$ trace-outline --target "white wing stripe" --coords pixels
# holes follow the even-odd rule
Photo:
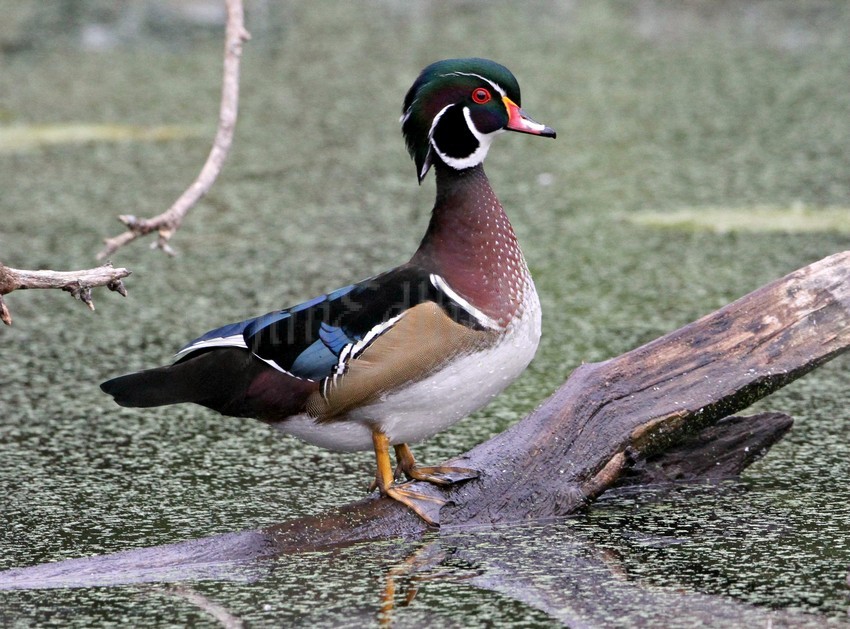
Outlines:
[[[192,353],[198,350],[210,348],[234,347],[248,349],[242,334],[225,337],[217,337],[203,340],[182,349],[173,358],[174,362],[178,361]],[[264,362],[276,370],[287,375],[300,380],[307,380],[288,371],[283,368],[273,360],[260,357],[256,353],[252,352],[253,356]]]
[[[203,340],[186,347],[179,351],[174,357],[174,361],[179,360],[191,353],[200,349],[216,347],[233,347],[248,348],[242,335],[239,334],[226,337],[218,337]]]
[[[327,398],[327,389],[330,379],[335,384],[340,376],[344,375],[347,370],[347,366],[350,361],[355,359],[379,336],[391,328],[406,313],[404,312],[374,327],[361,339],[355,343],[345,345],[339,354],[339,358],[331,377],[326,379],[323,385],[322,394]]]
[[[353,345],[351,350],[352,358],[356,358],[362,351],[364,351],[373,340],[393,326],[405,313],[406,311],[372,328],[363,338]]]

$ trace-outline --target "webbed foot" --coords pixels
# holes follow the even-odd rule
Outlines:
[[[440,509],[445,505],[446,501],[438,497],[425,494],[415,489],[415,486],[410,483],[405,483],[401,484],[394,484],[386,488],[382,493],[391,498],[407,506],[412,510],[430,526],[438,527],[440,518]]]
[[[411,471],[421,477],[417,480],[429,480],[440,485],[449,484],[456,481],[452,480],[449,471],[453,468],[416,468],[415,463],[408,465],[413,460],[406,445],[396,447],[396,453],[402,452],[398,462],[399,468],[394,473],[389,454],[389,439],[384,433],[376,431],[372,433],[377,465],[377,471],[374,484],[380,490],[381,494],[391,498],[405,505],[412,510],[430,526],[439,526],[439,519],[440,510],[446,501],[427,492],[427,487],[417,488],[415,484],[410,482],[398,484],[394,482],[395,476],[399,469],[409,475]],[[472,472],[472,470],[460,470],[464,472]]]

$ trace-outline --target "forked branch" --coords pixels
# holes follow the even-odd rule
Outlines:
[[[62,289],[87,305],[91,310],[95,310],[91,295],[92,288],[104,286],[126,297],[127,293],[121,278],[127,277],[131,272],[124,268],[114,268],[110,262],[97,268],[75,271],[29,270],[14,269],[0,264],[0,320],[7,325],[11,325],[12,319],[11,314],[2,297],[16,290],[31,289]]]
[[[104,240],[106,247],[97,255],[98,260],[106,258],[123,246],[145,235],[155,232],[159,235],[151,247],[161,249],[170,255],[175,255],[168,241],[181,225],[187,213],[209,190],[219,174],[231,148],[238,111],[240,61],[243,43],[251,38],[244,26],[244,12],[241,0],[225,0],[227,8],[227,19],[222,92],[218,127],[211,150],[204,165],[196,179],[166,211],[151,218],[138,218],[132,215],[120,215],[119,220],[128,228],[122,234]]]

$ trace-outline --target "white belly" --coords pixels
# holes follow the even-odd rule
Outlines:
[[[373,446],[371,426],[378,425],[389,438],[391,444],[413,443],[429,438],[489,403],[494,397],[520,376],[536,353],[541,333],[541,312],[536,292],[531,284],[522,308],[509,324],[498,344],[485,350],[464,356],[441,370],[420,381],[387,395],[375,403],[352,410],[343,419],[317,424],[311,416],[304,414],[292,417],[275,426],[282,431],[310,443],[330,450],[345,451],[371,450]]]

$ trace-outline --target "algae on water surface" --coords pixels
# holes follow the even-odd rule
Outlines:
[[[805,264],[849,247],[841,214],[850,204],[850,10],[844,2],[528,2],[440,2],[258,3],[250,7],[236,143],[221,177],[172,242],[181,254],[172,260],[138,243],[115,254],[114,263],[132,269],[126,300],[104,292],[92,314],[60,292],[17,292],[7,297],[16,325],[0,330],[0,492],[3,496],[2,569],[257,527],[360,498],[373,465],[369,454],[336,455],[281,438],[250,420],[223,419],[201,408],[120,409],[98,391],[98,382],[120,373],[164,363],[182,343],[213,327],[291,304],[399,264],[414,250],[427,222],[434,183],[417,184],[398,129],[401,99],[420,68],[437,58],[479,54],[510,66],[523,86],[523,106],[559,132],[553,143],[507,133],[495,141],[486,169],[518,233],[544,305],[544,340],[530,370],[491,406],[417,449],[420,459],[437,462],[486,439],[535,406],[582,361],[601,360],[651,340]],[[576,530],[618,575],[648,587],[725,597],[739,604],[795,609],[845,622],[850,531],[848,360],[841,357],[760,404],[796,416],[793,432],[737,483],[602,500],[585,518],[476,536],[489,560],[472,566],[462,539],[442,544],[443,557],[419,581],[417,598],[393,612],[397,625],[547,621],[567,616],[533,596],[518,600],[485,584],[499,569],[499,553],[514,547],[570,552]],[[102,238],[120,230],[117,214],[153,215],[165,209],[195,177],[209,149],[218,107],[222,42],[220,28],[173,28],[163,37],[156,1],[131,4],[153,11],[136,31],[112,3],[72,16],[77,32],[40,13],[11,35],[0,32],[0,125],[207,129],[207,133],[155,142],[127,140],[39,144],[26,151],[0,152],[0,261],[21,268],[84,268],[92,265]],[[192,585],[252,624],[377,622],[386,580],[410,549],[397,542],[316,558],[293,558],[266,567],[249,583],[221,580]],[[121,618],[135,624],[205,622],[205,616],[185,601],[134,588],[0,594],[0,619],[12,623],[86,625]],[[807,208],[791,229],[716,229],[764,216],[763,226],[799,207]],[[543,585],[553,578],[511,565],[516,579]],[[650,611],[637,603],[615,623],[637,624]],[[83,39],[84,24],[94,21],[115,38]],[[700,228],[662,227],[689,212]],[[667,623],[687,625],[684,612]]]

